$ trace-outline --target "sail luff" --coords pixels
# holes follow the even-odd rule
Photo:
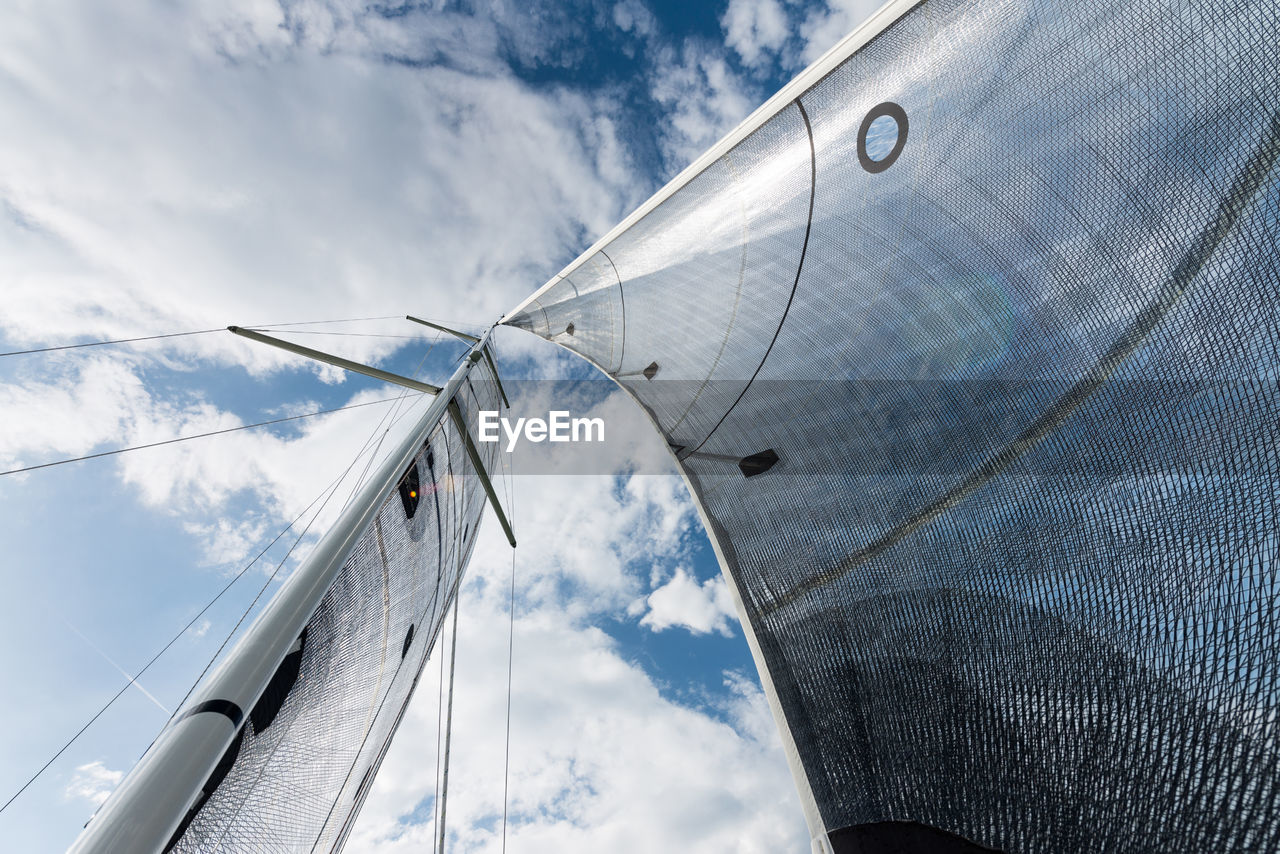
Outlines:
[[[387,496],[393,490],[429,435],[447,415],[448,407],[477,361],[466,358],[395,451],[387,456],[300,567],[291,575],[220,666],[195,692],[90,822],[70,851],[74,854],[111,854],[122,851],[160,851],[166,846],[245,724],[246,718],[312,616]]]

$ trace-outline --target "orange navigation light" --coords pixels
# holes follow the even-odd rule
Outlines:
[[[399,483],[398,490],[402,503],[406,519],[412,519],[416,513],[421,485],[417,462],[411,464]]]

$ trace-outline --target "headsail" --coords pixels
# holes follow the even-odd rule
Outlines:
[[[1080,3],[932,0],[891,4],[504,320],[580,353],[632,394],[665,436],[700,505],[785,735],[817,846],[827,850],[1257,850],[1280,849],[1280,627],[1277,523],[1280,338],[1280,54],[1275,3],[1243,0],[1204,6],[1161,0]]]
[[[328,852],[340,849],[366,796],[463,577],[487,498],[471,452],[492,472],[497,446],[467,447],[449,407],[455,401],[463,424],[475,424],[477,409],[499,409],[500,393],[492,362],[476,352],[464,362],[403,443],[389,457],[220,668],[177,715],[135,769],[89,825],[74,850],[78,852],[235,850]]]

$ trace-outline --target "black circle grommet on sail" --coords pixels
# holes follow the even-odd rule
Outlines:
[[[859,128],[857,143],[857,152],[860,165],[867,172],[877,174],[886,170],[897,160],[905,146],[908,134],[908,118],[904,109],[896,102],[886,101],[875,106],[868,111]],[[897,136],[892,148],[883,157],[873,158],[868,149],[868,136],[873,124],[882,117],[888,117],[896,124]]]

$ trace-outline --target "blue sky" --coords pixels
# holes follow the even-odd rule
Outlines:
[[[474,328],[512,308],[875,8],[862,0],[833,2],[381,4],[247,0],[182,4],[8,3],[0,31],[0,350],[216,327],[414,313]],[[807,851],[803,822],[773,726],[709,547],[677,476],[622,477],[630,461],[621,454],[614,475],[516,478],[518,534],[512,851]],[[379,404],[320,418],[0,479],[0,568],[8,594],[0,602],[0,681],[9,686],[0,751],[0,797],[5,799],[123,683],[118,667],[134,672],[353,460],[393,405]],[[0,358],[0,470],[398,394],[393,390],[217,333],[122,347]],[[287,550],[287,536],[153,667],[0,818],[6,850],[62,851],[114,782],[139,756]],[[505,724],[505,593],[511,556],[493,519],[487,521],[463,593],[451,815],[456,851],[494,851],[502,766],[493,735]],[[418,851],[429,836],[436,749],[433,661],[347,850]],[[294,340],[439,381],[448,376],[459,347],[433,338],[405,321],[382,320],[300,329],[357,332],[374,337],[291,334]],[[507,377],[590,378],[586,367],[531,336],[505,329],[498,341]],[[641,444],[648,426],[626,400],[600,392],[594,409]],[[292,556],[295,563],[337,507],[331,503]]]

